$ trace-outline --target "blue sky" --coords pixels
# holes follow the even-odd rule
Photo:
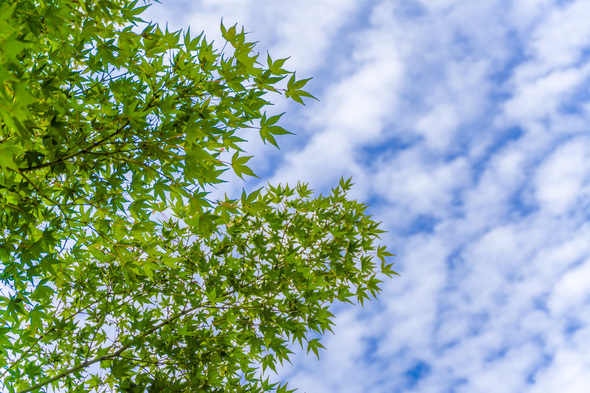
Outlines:
[[[320,192],[329,189],[343,176],[354,176],[354,197],[371,203],[371,211],[389,232],[382,239],[396,255],[396,270],[402,275],[386,282],[380,300],[359,307],[337,306],[336,334],[325,337],[320,361],[299,352],[277,375],[302,392],[421,392],[586,392],[590,383],[590,5],[587,0],[477,0],[360,0],[164,0],[149,11],[146,17],[177,29],[188,27],[220,42],[219,21],[246,27],[263,55],[268,49],[273,58],[292,56],[286,66],[302,77],[315,77],[307,86],[319,100],[301,108],[277,97],[273,111],[287,111],[282,125],[297,135],[280,138],[281,151],[262,144],[254,134],[245,149],[256,156],[251,162],[262,181],[231,181],[223,191],[233,192],[270,183],[305,181]]]

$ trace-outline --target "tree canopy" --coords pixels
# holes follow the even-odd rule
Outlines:
[[[367,205],[347,198],[351,180],[343,180],[327,195],[314,196],[305,184],[294,186],[271,185],[249,193],[213,200],[209,193],[228,169],[240,177],[254,176],[240,142],[256,137],[277,146],[275,136],[289,133],[279,126],[281,114],[266,114],[270,94],[281,94],[300,103],[311,95],[302,89],[308,82],[283,68],[285,60],[258,55],[242,29],[221,27],[226,46],[220,49],[201,35],[165,29],[139,18],[146,5],[126,0],[4,0],[0,5],[0,382],[8,392],[77,392],[98,391],[149,392],[287,392],[287,385],[272,383],[264,372],[289,359],[293,342],[318,355],[319,335],[331,329],[333,316],[328,307],[334,302],[360,302],[379,293],[380,275],[395,275],[386,257],[391,256],[379,242],[380,226],[365,213]]]

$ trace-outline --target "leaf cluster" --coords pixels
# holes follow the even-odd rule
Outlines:
[[[215,48],[204,36],[164,30],[139,18],[145,7],[128,0],[8,0],[0,3],[0,316],[0,381],[9,392],[45,391],[51,389],[72,392],[103,391],[144,392],[287,392],[287,385],[273,384],[259,373],[289,359],[290,344],[297,343],[317,355],[321,344],[309,334],[329,332],[332,323],[329,305],[335,301],[362,301],[379,292],[379,274],[393,275],[384,247],[377,245],[379,226],[365,214],[366,206],[346,197],[351,181],[342,181],[329,195],[314,197],[306,185],[268,187],[234,199],[210,200],[208,192],[228,169],[241,176],[255,176],[240,145],[255,128],[262,139],[278,146],[275,136],[288,133],[277,125],[281,115],[266,117],[267,94],[283,92],[275,86],[290,74],[285,95],[303,104],[305,82],[283,68],[286,58],[261,64],[243,30],[222,26],[223,37],[232,48],[230,55]],[[229,152],[231,163],[220,159]]]

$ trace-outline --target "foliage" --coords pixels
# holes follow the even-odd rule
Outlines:
[[[202,35],[165,31],[139,20],[144,7],[126,0],[6,0],[0,3],[0,261],[0,380],[8,392],[48,391],[201,392],[287,392],[286,385],[273,384],[259,372],[289,359],[291,342],[317,354],[321,345],[315,336],[330,330],[332,315],[327,307],[335,301],[361,301],[378,292],[378,273],[394,274],[385,258],[390,255],[377,241],[380,231],[362,204],[345,197],[351,181],[343,181],[327,196],[314,197],[306,185],[269,187],[231,199],[210,201],[208,191],[228,168],[240,176],[255,176],[239,144],[256,129],[262,139],[276,145],[275,135],[288,133],[277,125],[280,115],[266,117],[267,93],[283,93],[297,102],[310,95],[302,90],[306,82],[282,68],[285,60],[259,59],[243,31],[222,27],[223,36],[231,48],[220,52]]]

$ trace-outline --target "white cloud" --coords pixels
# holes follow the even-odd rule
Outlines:
[[[395,98],[403,72],[396,50],[396,43],[388,30],[387,22],[380,19],[375,11],[373,20],[376,25],[358,34],[347,66],[340,70],[337,81],[325,92],[320,103],[315,106],[309,122],[310,128],[314,134],[302,150],[290,152],[282,169],[278,171],[275,180],[286,180],[293,181],[293,176],[302,177],[314,183],[325,184],[329,181],[335,182],[341,175],[355,174],[356,181],[363,181],[363,176],[355,160],[358,153],[363,147],[379,144],[384,125],[396,103]]]
[[[559,280],[554,287],[548,302],[550,312],[557,317],[561,317],[565,315],[579,315],[581,308],[585,308],[590,298],[590,286],[588,286],[588,277],[590,277],[590,260],[586,260],[579,265],[567,271]]]
[[[533,55],[539,60],[544,67],[554,69],[561,67],[567,67],[578,62],[582,53],[584,48],[590,44],[590,25],[587,20],[590,15],[590,3],[583,0],[568,2],[562,7],[555,7],[546,14],[547,16],[544,23],[540,24],[533,37],[531,47]]]
[[[222,39],[219,30],[219,24],[222,18],[226,26],[238,25],[251,34],[251,39],[258,41],[264,36],[258,48],[264,50],[269,49],[273,58],[291,57],[287,68],[297,70],[304,76],[319,67],[325,67],[329,61],[328,55],[333,51],[343,25],[348,24],[359,4],[351,0],[301,0],[296,2],[281,0],[270,2],[262,0],[202,0],[186,1],[170,0],[152,6],[149,15],[161,21],[172,21],[175,28],[184,28],[190,25],[193,33],[205,31],[207,36],[220,42]]]
[[[559,391],[577,393],[585,393],[590,385],[590,373],[587,372],[590,368],[590,354],[586,351],[580,349],[586,347],[590,335],[587,328],[583,336],[586,341],[580,340],[576,344],[581,346],[571,346],[558,350],[551,362],[551,365],[539,371],[534,380],[535,382],[529,390],[532,393],[549,393]]]
[[[537,25],[540,19],[544,18],[551,9],[553,0],[523,0],[515,2],[511,2],[508,17],[511,26],[521,34],[521,42],[528,43],[528,37],[522,35],[530,33],[531,28]]]
[[[330,59],[339,48],[340,35],[344,34],[360,4],[351,0],[327,0],[321,1],[307,0],[295,2],[282,0],[273,2],[263,1],[255,2],[255,8],[259,11],[253,11],[255,25],[262,25],[273,30],[265,32],[267,36],[275,37],[272,52],[281,57],[292,57],[289,66],[303,74],[309,74],[318,68],[331,67]],[[278,23],[268,23],[272,21],[278,21]]]
[[[590,4],[586,1],[574,1],[552,7],[544,2],[533,2],[532,7],[525,9],[516,5],[516,12],[520,15],[530,13],[532,19],[536,21],[526,33],[521,33],[524,39],[521,43],[523,53],[527,60],[516,68],[508,84],[513,92],[513,98],[506,103],[506,114],[517,122],[526,122],[550,118],[554,119],[564,111],[564,105],[572,105],[568,102],[579,89],[588,84],[589,70],[587,59],[584,54],[590,45],[590,25],[587,21],[590,14]]]
[[[437,150],[447,150],[454,134],[457,130],[459,123],[457,108],[454,106],[446,103],[442,103],[432,109],[426,116],[419,120],[416,126],[416,131],[424,136],[428,147]]]
[[[454,191],[470,183],[468,163],[462,158],[458,158],[445,163],[430,161],[430,152],[425,149],[410,149],[399,154],[393,158],[384,160],[377,165],[377,172],[372,178],[371,188],[374,193],[379,195],[397,209],[401,209],[402,218],[407,214],[414,217],[418,215],[431,215],[435,217],[447,217],[454,200]],[[398,225],[408,225],[407,220],[397,221]]]
[[[575,210],[590,206],[590,175],[587,168],[590,161],[590,138],[579,138],[561,146],[539,166],[536,176],[536,197],[540,204],[542,209],[558,214],[564,214],[571,210]]]
[[[552,71],[549,74],[530,81],[519,81],[513,98],[506,103],[506,114],[517,121],[526,121],[530,120],[543,119],[550,116],[556,116],[558,111],[562,110],[562,106],[575,92],[588,77],[589,67],[578,68],[574,67],[569,69]]]

